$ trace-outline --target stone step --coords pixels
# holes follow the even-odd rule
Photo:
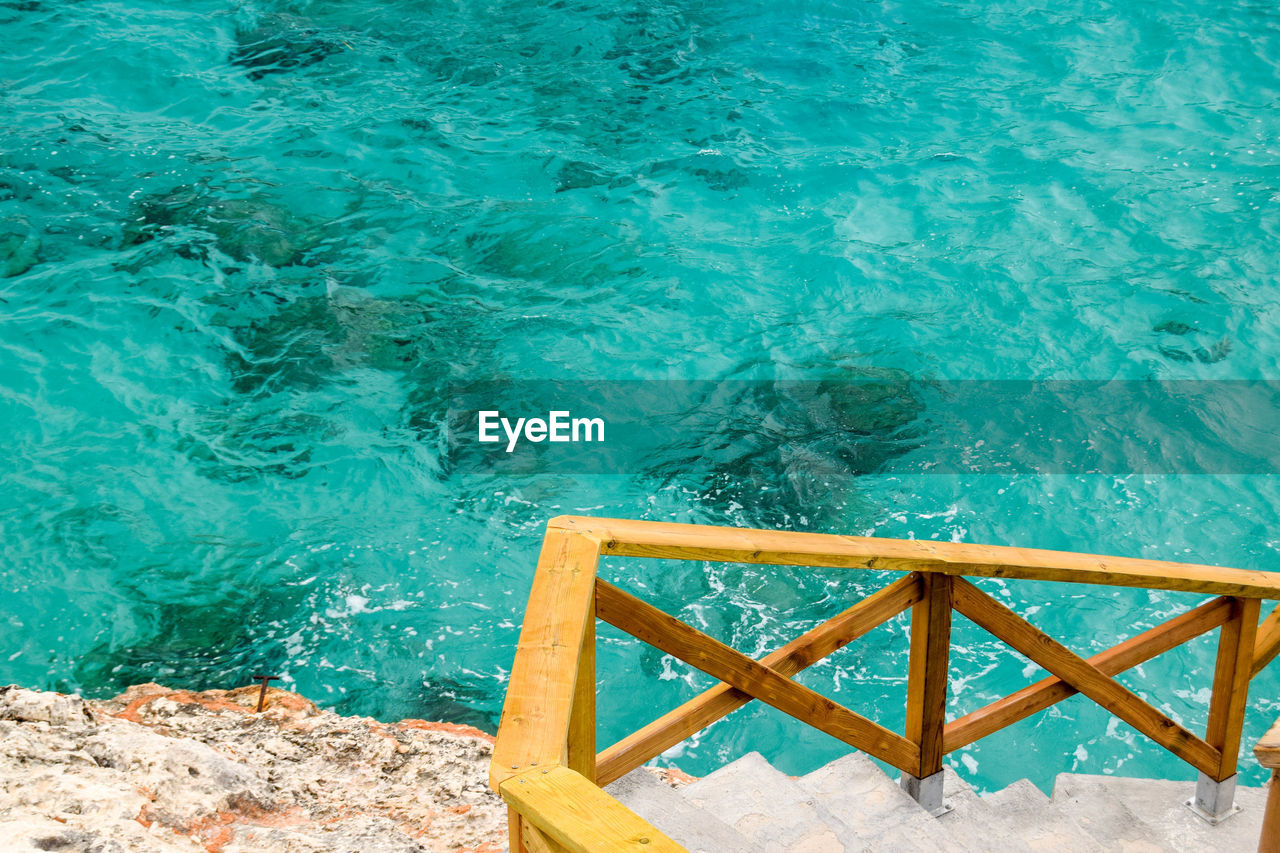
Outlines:
[[[1184,848],[1169,846],[1141,816],[1092,780],[1110,778],[1061,774],[1056,778],[1052,802],[1055,810],[1071,819],[1107,850],[1119,853],[1175,853]],[[1208,850],[1228,850],[1212,846],[1201,849]]]
[[[1024,778],[999,791],[983,796],[983,801],[1019,828],[1020,836],[1032,850],[1041,853],[1052,851],[1071,851],[1075,853],[1105,853],[1106,849],[1068,816],[1052,807],[1051,799],[1030,782]]]
[[[952,841],[965,849],[977,851],[999,851],[1003,853],[1032,853],[1032,848],[1022,839],[1018,825],[982,800],[972,787],[948,767],[944,769],[944,801],[952,809],[936,818],[940,831],[947,833]]]
[[[726,822],[768,853],[860,853],[873,849],[859,842],[853,831],[793,779],[775,768],[758,753],[750,753],[679,791],[689,802]]]
[[[1055,781],[1054,802],[1073,800],[1087,808],[1096,803],[1111,803],[1142,820],[1144,836],[1160,850],[1194,853],[1202,851],[1254,851],[1258,845],[1266,796],[1266,788],[1237,787],[1234,800],[1242,810],[1215,826],[1200,818],[1184,805],[1194,792],[1195,780],[1174,781],[1074,774],[1060,774]],[[1102,841],[1107,849],[1119,849]]]
[[[728,851],[741,851],[745,853],[763,853],[762,849],[715,815],[697,807],[678,792],[643,767],[605,787],[607,792],[692,853],[724,853]]]
[[[880,851],[919,851],[923,853],[960,853],[966,849],[941,836],[932,817],[873,761],[863,753],[850,753],[797,780],[797,784],[854,831],[859,841],[869,849]]]
[[[1201,853],[1205,851],[1253,851],[1257,846],[1266,796],[1264,788],[1239,788],[1235,800],[1243,810],[1215,827],[1195,816],[1184,804],[1195,784],[1186,782],[1068,774],[1058,775],[1052,799],[1025,779],[983,797],[949,768],[944,771],[945,800],[952,810],[933,819],[867,756],[853,752],[799,779],[786,776],[757,753],[751,753],[680,790],[674,789],[643,768],[606,787],[608,792],[693,853],[1105,853]]]

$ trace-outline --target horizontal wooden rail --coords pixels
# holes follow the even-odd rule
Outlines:
[[[600,554],[643,557],[942,573],[978,577],[999,577],[1172,590],[1280,600],[1280,577],[1276,573],[1152,560],[961,543],[873,538],[826,534],[714,527],[698,525],[562,516],[549,521],[549,527],[580,533],[599,541]]]
[[[561,765],[523,773],[506,779],[498,792],[534,829],[523,840],[526,847],[544,846],[547,850],[580,853],[688,853],[685,849],[638,816],[584,777]]]
[[[750,702],[753,696],[721,682],[600,753],[597,760],[597,782],[602,785],[609,784],[662,752]],[[904,611],[920,598],[920,588],[917,575],[898,580],[761,659],[761,664],[786,677],[791,677]]]
[[[787,677],[607,583],[598,579],[596,607],[599,618],[710,675],[852,746],[908,772],[914,772],[919,760],[919,749],[905,738],[793,681]]]
[[[1219,597],[1094,656],[1087,659],[1088,663],[1106,676],[1115,676],[1222,625],[1230,615],[1231,607],[1229,598]],[[1043,710],[1079,692],[1075,687],[1058,677],[1051,676],[947,724],[944,730],[944,751],[950,753]]]

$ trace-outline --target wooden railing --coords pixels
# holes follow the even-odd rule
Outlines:
[[[1080,692],[1200,771],[1196,805],[1207,818],[1219,818],[1230,810],[1250,678],[1280,653],[1280,608],[1259,623],[1261,600],[1280,599],[1280,573],[971,544],[910,541],[565,516],[549,521],[515,658],[490,771],[490,785],[508,802],[512,851],[599,851],[678,851],[684,849],[606,794],[600,788],[755,698],[903,771],[903,786],[931,812],[942,808],[942,760],[947,754]],[[595,576],[600,555],[898,571],[905,576],[757,661]],[[993,577],[1197,592],[1218,597],[1097,655],[1081,658],[964,578]],[[720,683],[597,754],[595,739],[595,627],[597,617],[716,678]],[[905,732],[901,735],[793,681],[791,677],[910,607],[912,611]],[[945,719],[952,610],[959,612],[1048,671],[1051,676],[949,723]],[[1220,629],[1206,734],[1198,737],[1115,680],[1114,676],[1215,628]]]

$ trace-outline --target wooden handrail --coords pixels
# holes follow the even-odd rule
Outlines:
[[[814,533],[714,527],[698,525],[565,516],[552,519],[549,526],[586,535],[600,542],[600,553],[606,555],[922,572],[977,577],[998,577],[1159,589],[1280,600],[1280,577],[1276,573],[1142,559],[962,543],[886,539]]]
[[[521,774],[507,779],[500,789],[501,796],[527,821],[521,841],[528,847],[531,835],[549,850],[562,850],[582,853],[687,853],[684,848],[643,820],[583,776],[565,767],[553,767]],[[514,843],[511,853],[518,853]]]
[[[1260,600],[1280,598],[1280,575],[1271,572],[1016,548],[561,516],[549,522],[529,599],[490,770],[490,784],[509,803],[512,853],[561,853],[565,851],[677,851],[683,849],[598,788],[756,698],[903,770],[903,784],[920,800],[940,795],[942,756],[1081,692],[1196,768],[1212,783],[1228,785],[1234,775],[1250,678],[1280,654],[1280,607],[1259,624]],[[601,555],[651,557],[898,571],[905,576],[757,661],[595,576]],[[963,576],[1012,578],[1200,592],[1221,596],[1085,660],[986,594]],[[595,622],[598,617],[713,676],[720,683],[598,754],[595,742]],[[912,615],[905,735],[900,735],[796,683],[791,677],[910,607]],[[950,723],[945,722],[952,610],[960,612],[1050,672],[1046,678]],[[1116,675],[1217,627],[1220,632],[1206,736],[1200,739],[1113,679]],[[1260,760],[1274,752],[1280,762],[1280,723],[1258,746]]]

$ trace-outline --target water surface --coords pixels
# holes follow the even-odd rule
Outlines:
[[[890,449],[854,464],[822,434],[788,447],[784,465],[768,421],[732,441],[714,419],[694,420],[688,446],[661,448],[614,474],[497,469],[450,455],[446,431],[452,388],[536,379],[625,380],[1206,380],[1275,378],[1279,347],[1280,13],[1266,3],[983,3],[187,2],[4,0],[0,68],[0,417],[6,441],[0,460],[0,679],[103,696],[137,681],[227,688],[263,671],[340,712],[496,724],[544,520],[572,513],[1013,544],[1277,569],[1277,478],[1252,468],[1195,473],[1177,442],[1154,470],[926,473],[931,453],[983,440],[939,427],[906,391],[869,436]],[[761,654],[889,580],[869,573],[609,560],[602,573],[750,654]],[[987,788],[1067,770],[1189,778],[1189,769],[1079,697],[954,756],[965,774]],[[1083,653],[1103,648],[1197,602],[1195,596],[1035,584],[987,584],[1007,602]],[[601,743],[625,734],[707,682],[679,664],[603,630]],[[898,621],[808,672],[801,681],[891,726],[901,724],[907,644]],[[841,754],[839,745],[768,710],[749,707],[668,757],[695,774],[755,748],[794,774]],[[1121,678],[1188,726],[1204,725],[1214,651],[1205,638]],[[1035,668],[960,620],[952,669],[954,710],[964,712],[1039,677]],[[1250,743],[1280,711],[1280,675],[1255,680],[1245,736]],[[1232,417],[1209,418],[1205,440],[1239,444]]]

